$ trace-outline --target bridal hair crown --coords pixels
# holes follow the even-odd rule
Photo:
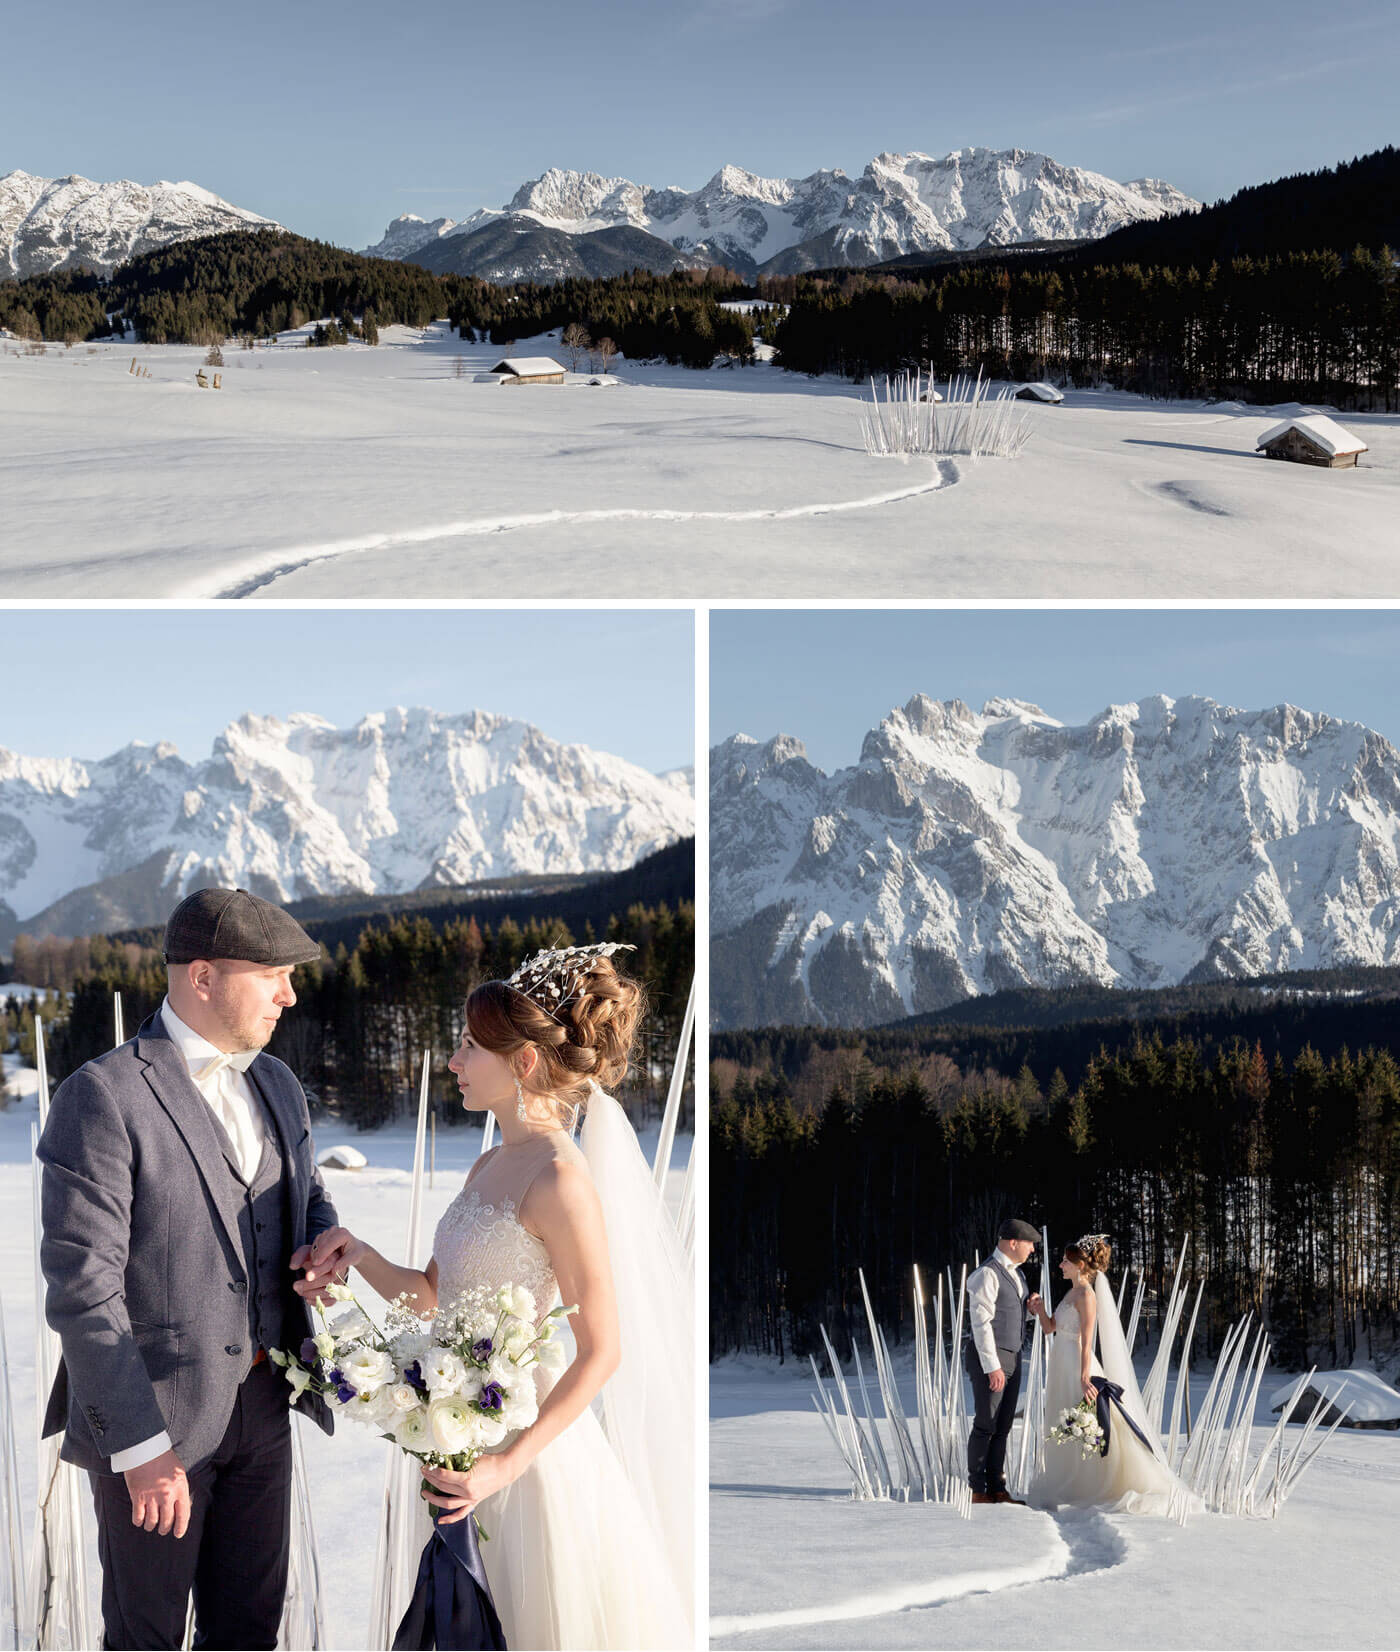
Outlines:
[[[631,944],[610,942],[576,947],[544,949],[525,960],[507,980],[507,984],[557,1021],[560,1013],[578,994],[582,982],[596,959],[610,957],[620,950],[637,950]]]
[[[1109,1237],[1106,1233],[1082,1235],[1076,1242],[1075,1248],[1087,1256],[1092,1256],[1100,1246],[1107,1246]]]

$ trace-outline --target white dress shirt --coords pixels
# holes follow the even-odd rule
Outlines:
[[[998,1263],[1015,1284],[1021,1301],[1025,1304],[1030,1293],[1023,1272],[998,1245],[982,1268],[974,1271],[968,1284],[969,1317],[972,1337],[983,1371],[988,1374],[1001,1369],[992,1329],[992,1323],[998,1284],[988,1268]]]
[[[262,1112],[245,1071],[259,1051],[240,1052],[229,1056],[188,1027],[174,1012],[167,997],[160,1012],[164,1028],[181,1055],[194,1084],[214,1114],[232,1146],[244,1182],[252,1182],[261,1159],[265,1135]],[[135,1467],[172,1448],[169,1433],[165,1431],[110,1457],[113,1473]]]

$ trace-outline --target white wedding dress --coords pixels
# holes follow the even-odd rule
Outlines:
[[[1036,1507],[1089,1506],[1108,1511],[1168,1515],[1194,1502],[1165,1461],[1158,1444],[1156,1451],[1142,1444],[1115,1405],[1112,1412],[1108,1454],[1083,1457],[1079,1445],[1044,1441],[1044,1468],[1031,1487],[1028,1501]],[[1046,1430],[1057,1424],[1063,1411],[1083,1401],[1079,1314],[1067,1296],[1054,1314],[1055,1334],[1050,1338],[1045,1401]],[[1096,1348],[1091,1360],[1092,1375],[1113,1381],[1124,1389],[1124,1404],[1150,1442],[1154,1438],[1128,1356],[1111,1291],[1101,1275],[1097,1282]],[[1105,1342],[1098,1332],[1103,1324],[1110,1337],[1117,1331],[1107,1373],[1099,1357]]]
[[[679,1575],[659,1522],[644,1512],[641,1496],[594,1410],[589,1409],[540,1452],[517,1480],[479,1505],[476,1512],[488,1537],[480,1550],[508,1646],[514,1649],[690,1649],[693,1645],[689,1575]],[[559,1155],[587,1165],[588,1159],[563,1131],[488,1152],[478,1162],[436,1228],[434,1251],[438,1266],[438,1301],[445,1305],[465,1289],[523,1285],[533,1293],[541,1316],[560,1299],[545,1245],[522,1226],[516,1215],[531,1183],[549,1160]],[[612,1251],[622,1242],[605,1199],[604,1212]],[[628,1316],[620,1302],[623,1354],[620,1376],[628,1358]],[[693,1417],[676,1414],[672,1427],[690,1437]],[[541,1399],[555,1380],[542,1370],[536,1376]],[[689,1347],[669,1350],[672,1358],[689,1358]],[[424,1504],[423,1541],[430,1530]]]

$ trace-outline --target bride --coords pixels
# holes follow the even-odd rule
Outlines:
[[[693,1372],[692,1287],[682,1248],[624,1112],[604,1089],[623,1076],[644,1005],[641,986],[615,970],[612,944],[539,952],[505,981],[485,982],[469,997],[462,1040],[450,1063],[466,1109],[495,1115],[501,1143],[481,1156],[436,1228],[433,1257],[422,1272],[392,1263],[342,1228],[320,1235],[311,1266],[321,1275],[354,1267],[386,1301],[405,1293],[424,1316],[473,1287],[526,1286],[542,1314],[558,1300],[570,1305],[575,1358],[556,1379],[538,1369],[538,1420],[465,1473],[424,1467],[442,1523],[462,1521],[477,1509],[489,1539],[480,1550],[507,1644],[515,1648],[688,1648],[692,1646]],[[584,1111],[579,1145],[570,1131]]]
[[[1051,1317],[1041,1303],[1036,1312],[1050,1341],[1045,1400],[1046,1425],[1057,1423],[1064,1410],[1098,1398],[1099,1385],[1107,1381],[1122,1392],[1109,1401],[1108,1453],[1083,1457],[1078,1446],[1047,1441],[1044,1446],[1044,1468],[1031,1487],[1029,1500],[1033,1506],[1090,1505],[1122,1512],[1172,1514],[1195,1502],[1166,1463],[1159,1439],[1148,1420],[1115,1303],[1105,1275],[1111,1250],[1104,1235],[1086,1235],[1064,1249],[1060,1272],[1072,1286]]]

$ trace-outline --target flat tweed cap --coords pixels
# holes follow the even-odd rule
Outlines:
[[[998,1240],[1019,1240],[1039,1244],[1041,1237],[1040,1232],[1026,1221],[1019,1219],[1008,1219],[1001,1224],[998,1233]]]
[[[288,913],[271,903],[242,889],[210,888],[191,893],[172,912],[165,928],[164,953],[168,964],[183,964],[198,960],[237,960],[278,967],[312,962],[320,956],[320,948]]]

